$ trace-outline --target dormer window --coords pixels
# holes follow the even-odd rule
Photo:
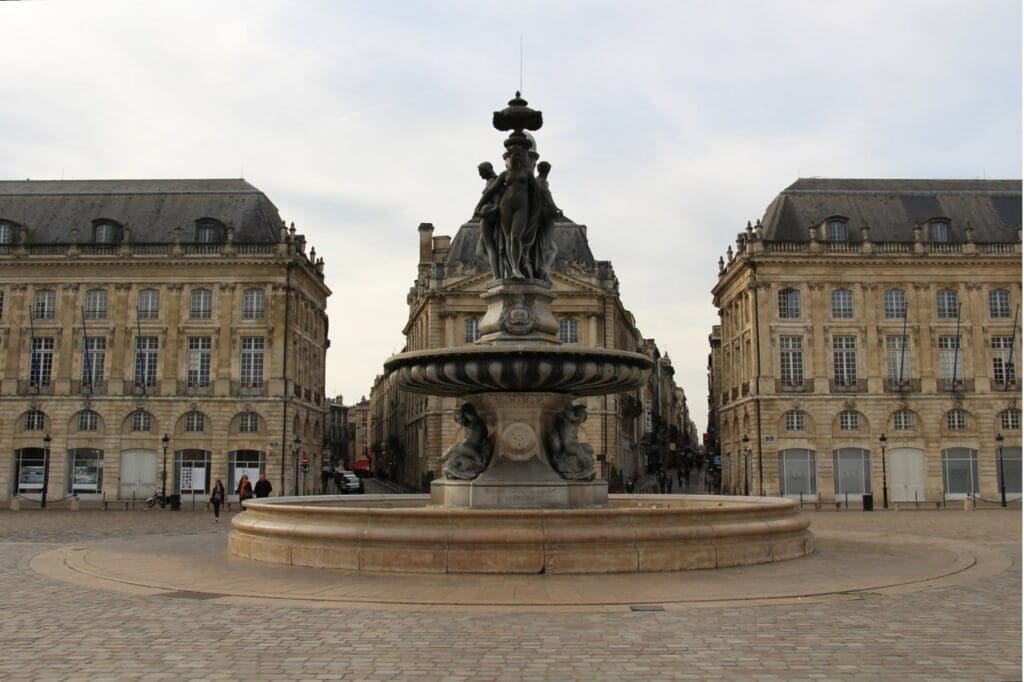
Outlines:
[[[834,242],[843,242],[847,241],[847,224],[845,220],[836,219],[832,219],[827,222],[827,234],[826,232],[827,241]]]
[[[950,226],[948,222],[942,221],[933,221],[930,226],[930,236],[932,242],[950,242]]]
[[[196,231],[195,242],[202,244],[212,244],[222,242],[224,233],[223,225],[218,221],[211,218],[207,218],[196,221]]]
[[[100,223],[95,225],[94,230],[94,241],[99,244],[113,244],[116,240],[116,236],[117,230],[116,226],[110,223]]]
[[[15,242],[16,232],[16,228],[14,224],[6,221],[0,221],[0,246],[13,244]]]

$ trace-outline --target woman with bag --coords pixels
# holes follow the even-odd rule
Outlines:
[[[219,518],[221,506],[225,498],[225,489],[220,479],[216,479],[210,499],[214,512],[214,521],[215,523],[219,522]]]
[[[253,489],[251,484],[247,475],[242,475],[238,486],[237,493],[239,498],[240,510],[245,508],[241,505],[244,501],[253,497]]]

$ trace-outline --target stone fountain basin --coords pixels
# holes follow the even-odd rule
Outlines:
[[[361,571],[432,573],[625,573],[717,568],[772,562],[802,557],[814,551],[809,519],[800,513],[796,502],[784,498],[677,495],[610,495],[609,507],[563,510],[540,509],[494,510],[430,506],[428,495],[363,495],[358,498],[333,496],[271,498],[245,502],[245,512],[233,518],[228,550],[234,555],[270,563]]]
[[[481,345],[407,352],[390,357],[384,364],[385,373],[392,374],[401,388],[412,392],[459,397],[482,392],[545,392],[568,393],[579,396],[600,395],[631,390],[642,384],[654,363],[645,355],[631,352],[536,343],[513,344],[503,343],[491,346]]]

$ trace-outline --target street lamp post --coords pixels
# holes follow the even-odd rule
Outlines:
[[[1005,508],[1007,506],[1006,497],[1006,487],[1003,462],[1003,444],[1004,438],[1001,433],[997,433],[995,440],[997,445],[998,455],[998,466],[1000,489],[1000,505]]]
[[[43,438],[44,446],[44,457],[43,478],[41,492],[41,508],[47,508],[47,503],[48,485],[50,461],[50,448],[51,438],[48,432]]]
[[[884,433],[880,435],[879,440],[881,450],[882,458],[883,488],[883,509],[889,509],[887,480],[886,459],[886,449],[887,439]]]
[[[296,435],[293,443],[294,447],[293,451],[294,459],[294,466],[293,470],[295,475],[293,487],[294,495],[298,496],[299,492],[298,476],[299,474],[298,462],[299,452],[302,441],[299,435]]]
[[[744,470],[744,495],[748,496],[750,493],[750,461],[751,451],[749,445],[749,437],[745,434],[742,439],[744,460],[743,464]]]
[[[166,493],[167,471],[167,454],[168,446],[170,439],[166,433],[162,438],[161,441],[163,449],[163,465],[161,475],[161,495],[166,502],[167,497]]]

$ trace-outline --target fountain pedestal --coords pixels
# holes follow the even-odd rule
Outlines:
[[[493,435],[493,452],[488,467],[473,480],[437,479],[431,483],[431,503],[438,506],[489,509],[565,509],[608,506],[607,482],[600,480],[573,481],[564,479],[550,464],[549,436],[555,429],[556,416],[572,404],[574,396],[557,393],[494,393],[472,394],[466,398],[486,424],[488,433]]]

